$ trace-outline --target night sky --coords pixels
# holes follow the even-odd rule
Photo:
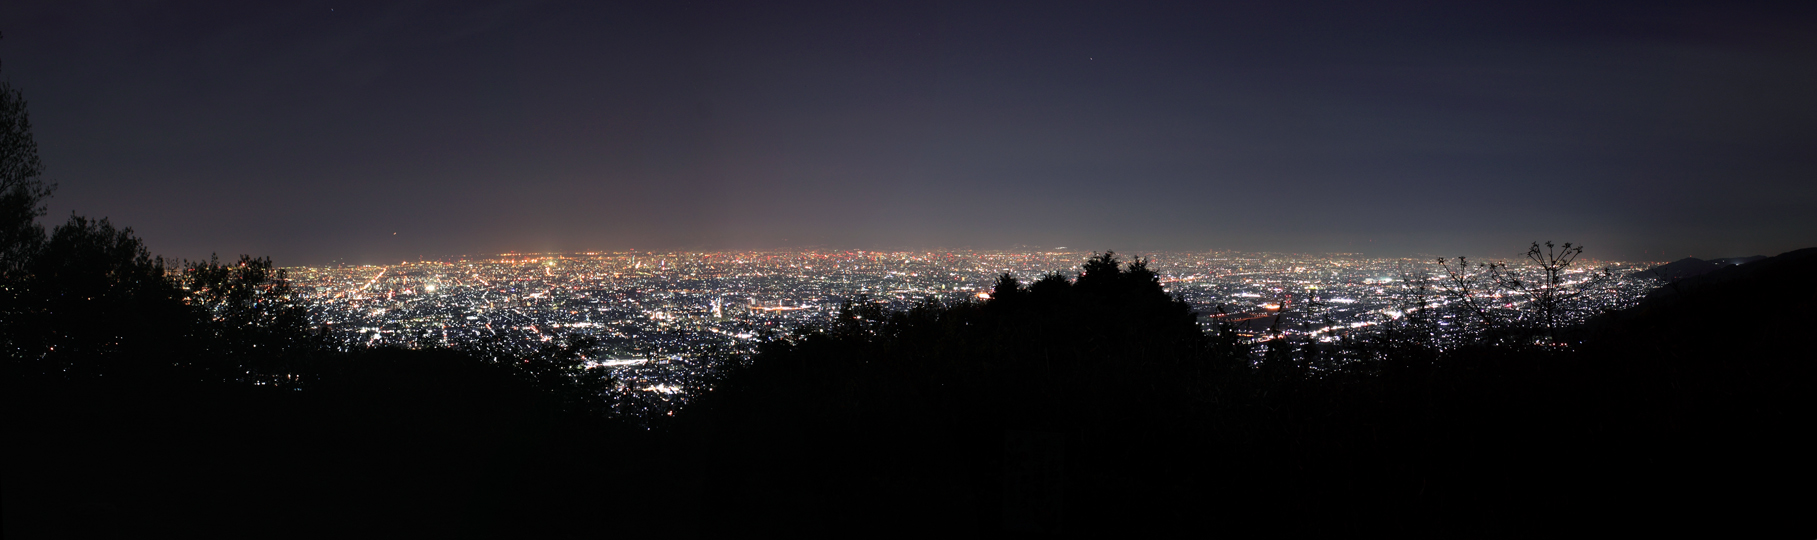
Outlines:
[[[649,3],[101,2],[11,0],[0,5],[0,73],[27,97],[48,180],[60,183],[46,222],[62,222],[72,211],[134,227],[154,252],[174,257],[270,255],[281,265],[383,262],[508,251],[779,248],[904,248],[1343,251],[1379,255],[1516,255],[1535,239],[1582,242],[1591,257],[1642,260],[1775,254],[1817,242],[1817,16],[1762,4],[1449,3],[1026,3]]]

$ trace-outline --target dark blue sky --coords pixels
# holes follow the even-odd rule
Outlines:
[[[274,3],[12,1],[0,5],[2,75],[27,95],[48,178],[60,184],[49,218],[60,222],[72,211],[133,226],[156,252],[181,258],[244,253],[273,255],[279,264],[394,261],[429,256],[510,251],[801,247],[944,248],[1222,249],[1512,256],[1534,240],[1580,241],[1598,258],[1656,259],[1769,254],[1817,244],[1817,19],[1811,11],[1732,3],[1265,3],[823,3],[556,2]]]

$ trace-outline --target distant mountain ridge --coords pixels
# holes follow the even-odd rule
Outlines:
[[[1647,296],[1651,301],[1730,282],[1758,282],[1763,286],[1770,283],[1769,289],[1794,290],[1817,274],[1817,247],[1795,250],[1771,257],[1748,257],[1721,259],[1716,261],[1744,261],[1740,263],[1725,264],[1689,258],[1638,273],[1662,276],[1673,281],[1670,285],[1661,287]]]
[[[1731,266],[1745,264],[1766,259],[1770,257],[1759,255],[1753,256],[1716,259],[1708,261],[1721,266]]]
[[[1639,272],[1641,276],[1656,277],[1661,277],[1672,280],[1685,279],[1698,276],[1729,267],[1761,261],[1770,258],[1760,255],[1741,257],[1734,257],[1706,260],[1689,257]],[[1795,251],[1787,254],[1799,252]]]

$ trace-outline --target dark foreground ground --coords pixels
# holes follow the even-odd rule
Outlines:
[[[379,351],[350,359],[360,369],[307,392],[146,380],[64,383],[12,376],[6,387],[4,530],[6,538],[147,536],[318,537],[326,536],[539,537],[721,536],[771,532],[823,535],[1074,536],[1152,532],[1277,536],[1383,533],[1441,537],[1811,535],[1812,425],[1813,260],[1808,257],[1768,271],[1711,279],[1588,329],[1576,354],[1538,355],[1484,349],[1438,363],[1361,377],[1318,379],[1270,374],[1223,375],[1216,392],[1190,397],[1148,395],[1130,380],[1105,376],[1101,392],[1069,393],[1051,410],[1023,411],[985,396],[1027,394],[1049,386],[1034,378],[988,381],[1020,388],[942,389],[859,360],[834,370],[775,370],[748,376],[685,417],[651,431],[577,413],[489,366],[450,352]]]

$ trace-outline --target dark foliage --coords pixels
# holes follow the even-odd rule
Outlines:
[[[12,441],[4,481],[6,537],[133,537],[156,531],[187,536],[317,537],[351,532],[407,536],[482,536],[571,534],[588,526],[571,518],[588,512],[586,493],[574,487],[623,480],[657,482],[638,463],[652,461],[641,434],[592,414],[609,381],[600,370],[581,370],[582,342],[497,359],[453,351],[378,350],[344,353],[327,350],[291,297],[284,276],[269,260],[244,257],[236,264],[200,261],[173,270],[149,255],[130,230],[78,217],[54,231],[10,279],[4,312],[6,440]]]
[[[242,255],[237,264],[223,264],[217,259],[185,264],[177,283],[185,290],[186,303],[199,311],[210,323],[205,330],[212,340],[242,348],[223,352],[227,354],[253,355],[266,353],[279,354],[315,351],[323,346],[312,334],[306,311],[294,301],[284,269],[275,269],[270,259]]]
[[[1813,322],[1810,263],[1793,255],[1717,284],[1681,288],[1681,297],[1563,331],[1578,348],[1478,345],[1440,350],[1391,333],[1371,340],[1330,344],[1272,341],[1254,364],[1221,331],[1202,338],[1189,313],[1170,300],[1138,262],[1119,270],[1108,255],[1089,260],[1077,282],[1053,275],[1027,287],[1003,277],[990,302],[943,306],[930,302],[904,313],[884,313],[861,302],[848,307],[833,325],[773,345],[683,418],[715,466],[706,479],[707,532],[728,533],[753,528],[863,533],[880,527],[951,533],[1108,533],[1193,531],[1269,535],[1385,533],[1419,536],[1525,536],[1563,530],[1614,533],[1722,533],[1784,531],[1796,526],[1797,504],[1778,494],[1809,482],[1812,471],[1792,441],[1812,417],[1798,402],[1812,377],[1808,348],[1794,337]],[[1739,298],[1774,298],[1745,324],[1723,327],[1709,320]],[[1539,314],[1535,320],[1550,340],[1554,322]]]
[[[369,536],[458,538],[594,536],[601,531],[655,531],[661,523],[603,523],[593,520],[603,514],[627,516],[658,511],[663,501],[607,497],[626,492],[611,486],[661,485],[662,471],[679,469],[637,429],[566,412],[559,400],[513,375],[508,367],[455,352],[381,349],[320,359],[315,383],[306,391],[235,383],[182,381],[153,384],[136,380],[8,380],[6,420],[9,459],[4,484],[6,538],[132,537],[150,534],[234,538]]]
[[[187,312],[181,291],[166,275],[162,260],[152,258],[129,229],[116,229],[107,221],[74,217],[57,228],[8,284],[11,293],[4,311],[8,323],[4,331],[12,368],[38,375],[73,377],[142,376],[148,370],[161,371],[152,359],[164,351],[180,348],[190,331],[184,323],[198,321]]]
[[[612,391],[617,383],[606,369],[589,369],[586,364],[587,354],[598,354],[598,340],[588,336],[570,336],[549,342],[528,351],[523,350],[520,343],[531,340],[528,336],[503,334],[464,353],[505,368],[507,373],[537,389],[547,393],[557,399],[567,411],[585,415],[610,416]]]
[[[1020,504],[1015,526],[1040,531],[1059,525],[1044,509],[1047,487],[1005,499],[1004,490],[1022,494],[1027,486],[1048,486],[1064,478],[1066,505],[1092,506],[1102,516],[1138,516],[1128,511],[1150,499],[1121,491],[1142,485],[1134,474],[1158,463],[1195,460],[1167,444],[1193,411],[1216,399],[1202,383],[1242,365],[1230,346],[1216,347],[1204,334],[1189,306],[1168,296],[1142,260],[1122,266],[1108,253],[1086,262],[1077,281],[1051,275],[1025,287],[1009,276],[1001,277],[989,302],[944,306],[930,300],[906,312],[886,314],[863,300],[846,306],[832,325],[774,344],[689,412],[687,420],[715,437],[712,446],[739,449],[705,460],[717,466],[708,478],[713,507],[729,513],[725,533],[745,525],[861,531],[881,524],[936,533],[993,531],[1003,524],[1005,504]],[[1005,464],[1005,445],[1030,442],[1022,457]],[[1005,467],[1034,470],[1021,481],[1005,484]],[[1064,463],[1065,472],[1028,463]]]
[[[5,433],[4,530],[6,538],[178,536],[237,537],[407,536],[412,537],[568,536],[596,532],[600,524],[576,517],[596,515],[595,488],[614,481],[656,485],[661,479],[646,467],[664,460],[641,430],[600,419],[602,390],[613,383],[602,371],[581,369],[589,343],[568,340],[539,350],[502,355],[475,352],[375,350],[346,353],[329,350],[293,296],[285,275],[269,259],[244,256],[232,263],[211,260],[173,265],[151,255],[131,229],[77,216],[47,234],[36,221],[52,188],[44,183],[22,97],[0,81],[0,329],[4,358]],[[631,512],[655,511],[656,501],[620,501],[613,506]]]
[[[43,167],[37,151],[37,144],[31,134],[31,126],[24,97],[5,80],[0,80],[0,278],[9,278],[20,270],[19,266],[43,240],[43,228],[34,221],[45,212],[44,202],[56,186],[42,180]]]
[[[304,311],[291,296],[282,271],[273,269],[270,260],[245,257],[235,266],[212,260],[170,269],[161,258],[152,257],[130,228],[117,229],[108,221],[75,216],[54,230],[9,279],[7,304],[0,311],[8,324],[0,332],[7,347],[8,368],[22,376],[60,378],[143,377],[228,381],[268,384],[297,380],[290,363],[321,351],[322,342],[311,333]]]

